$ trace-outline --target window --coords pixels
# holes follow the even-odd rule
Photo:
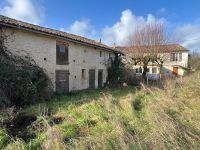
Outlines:
[[[63,44],[57,44],[56,47],[56,64],[61,65],[67,65],[68,63],[68,46]]]
[[[139,73],[139,69],[137,67],[135,70],[136,73]]]
[[[142,68],[140,66],[139,70],[139,73],[142,73]]]
[[[147,68],[147,72],[151,71],[149,70],[151,69]]]
[[[109,53],[109,58],[111,58],[111,53]]]
[[[182,53],[179,53],[179,61],[182,61]]]
[[[155,74],[157,73],[157,68],[152,68],[152,73]]]
[[[100,51],[100,57],[102,57],[102,51]]]
[[[170,60],[171,61],[182,61],[182,53],[171,53]]]
[[[86,77],[86,69],[82,69],[82,78],[85,79]]]
[[[178,53],[171,53],[170,56],[170,61],[178,61]]]

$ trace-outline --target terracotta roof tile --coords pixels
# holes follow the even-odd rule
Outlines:
[[[56,36],[63,38],[65,38],[69,40],[72,40],[76,42],[80,42],[84,44],[87,44],[93,46],[99,47],[109,51],[112,51],[118,53],[122,53],[116,49],[113,49],[113,48],[99,42],[97,42],[94,40],[89,39],[87,38],[72,34],[57,30],[44,27],[39,26],[24,22],[14,19],[10,18],[0,15],[0,25],[3,26],[8,26],[20,29],[24,29],[29,30],[35,32],[39,32],[45,34]]]
[[[182,46],[178,44],[169,44],[167,45],[162,45],[162,48],[160,52],[164,52],[162,53],[169,52],[187,52],[188,50]],[[134,47],[135,49],[136,52],[137,50],[136,46],[135,48],[134,46],[130,48],[129,47],[117,46],[116,48],[117,50],[122,52],[123,53],[130,53],[130,51],[132,52],[134,51]],[[147,49],[146,45],[145,47],[144,45],[144,52],[145,50],[146,49]]]

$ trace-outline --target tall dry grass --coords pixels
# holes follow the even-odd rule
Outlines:
[[[45,128],[42,133],[38,132],[37,139],[38,143],[31,147],[29,143],[25,143],[19,139],[9,144],[5,149],[10,149],[17,146],[21,148],[25,145],[24,149],[42,149],[46,150],[63,149],[71,150],[75,149],[102,150],[113,149],[132,150],[141,150],[150,149],[154,150],[163,149],[185,150],[192,149],[196,150],[200,149],[200,77],[200,73],[196,73],[185,77],[181,80],[166,80],[163,84],[164,89],[143,86],[143,89],[137,89],[133,88],[116,90],[110,90],[104,91],[99,94],[95,94],[95,98],[90,95],[80,95],[75,102],[71,96],[71,101],[67,101],[69,97],[62,97],[62,101],[53,102],[49,105],[45,104],[46,108],[52,111],[50,115],[45,115],[43,120],[46,124]],[[27,108],[24,112],[31,112],[35,114],[39,111],[38,121],[41,116],[44,105],[37,105]],[[48,123],[53,118],[61,118],[62,121],[56,124]],[[41,134],[45,136],[41,139]],[[31,144],[35,144],[33,140]]]

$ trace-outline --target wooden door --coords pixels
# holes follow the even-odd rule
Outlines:
[[[103,70],[99,70],[98,73],[98,88],[102,88],[103,86]]]
[[[68,93],[69,91],[69,71],[65,70],[57,70],[56,73],[56,92],[60,94],[64,93]]]
[[[173,67],[173,73],[174,75],[178,75],[178,67]]]
[[[94,89],[95,87],[95,70],[91,69],[93,70],[89,70],[89,89]]]

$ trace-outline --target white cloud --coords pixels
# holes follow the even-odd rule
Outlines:
[[[80,20],[75,21],[73,24],[68,27],[67,32],[78,35],[86,37],[90,37],[90,38],[95,36],[96,32],[95,28],[92,26],[89,19],[81,19],[83,20],[78,21]],[[62,31],[66,31],[62,28],[61,29]]]
[[[40,6],[36,5],[33,0],[4,0],[6,1],[6,5],[4,7],[0,8],[0,14],[13,18],[24,21],[29,22],[35,24],[40,24],[42,20],[43,16],[43,8]]]
[[[162,15],[166,13],[167,11],[167,9],[163,7],[161,8],[157,11],[157,15]]]
[[[150,23],[160,22],[164,23],[166,19],[162,18],[157,18],[151,14],[148,14],[147,17],[140,16],[136,16],[131,10],[127,9],[128,10],[124,10],[121,15],[120,20],[113,25],[109,27],[105,27],[102,32],[102,36],[103,42],[104,42],[109,45],[111,45],[114,43],[116,43],[118,45],[123,45],[127,43],[128,38],[134,31],[135,27],[139,26],[143,26]]]
[[[180,26],[177,27],[175,31],[175,37],[178,42],[182,44],[181,45],[189,49],[190,50],[200,50],[200,23],[194,23],[192,24],[187,24]]]

